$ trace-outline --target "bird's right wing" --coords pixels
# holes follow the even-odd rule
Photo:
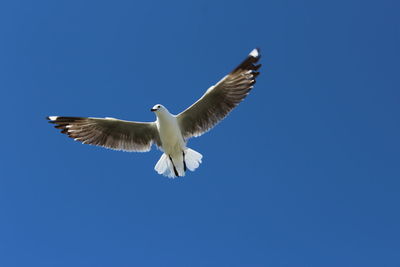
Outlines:
[[[77,141],[87,144],[105,147],[116,150],[144,152],[150,150],[153,143],[154,143],[161,147],[161,142],[155,122],[135,122],[120,120],[112,118],[96,118],[74,117],[48,116],[47,118],[50,123],[56,124],[54,128],[62,129],[61,133],[65,134]]]
[[[239,104],[248,94],[253,87],[255,80],[259,73],[257,71],[261,65],[257,63],[260,57],[259,51],[258,49],[254,49],[243,62],[230,73],[213,86],[210,87],[201,98],[183,112],[177,115],[178,122],[180,126],[184,138],[189,138],[193,136],[199,136],[210,129],[227,116],[229,112]]]

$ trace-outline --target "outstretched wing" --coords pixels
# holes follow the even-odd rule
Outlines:
[[[79,141],[85,144],[100,146],[116,150],[144,152],[150,150],[153,143],[156,143],[159,147],[161,144],[160,138],[156,126],[154,122],[133,122],[115,119],[113,118],[96,118],[74,117],[49,116],[47,118],[50,123],[56,124],[55,128],[61,129],[61,133],[65,134],[77,141]]]
[[[257,71],[262,64],[256,65],[260,58],[259,49],[254,49],[242,63],[215,85],[210,87],[201,98],[183,112],[177,115],[178,122],[184,137],[189,138],[193,136],[199,136],[206,132],[228,115],[230,111],[240,103],[249,93],[255,83],[255,79],[259,73]]]

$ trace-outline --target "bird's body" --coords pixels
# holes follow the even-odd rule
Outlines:
[[[156,124],[161,141],[161,147],[164,152],[168,157],[166,161],[170,160],[173,166],[172,166],[175,176],[184,176],[186,170],[185,165],[184,156],[186,148],[186,142],[183,137],[176,116],[172,115],[166,108],[161,105],[155,105],[160,107],[155,111],[157,117]],[[164,174],[164,170],[157,170],[160,174]]]
[[[163,106],[156,114],[157,118],[156,123],[158,131],[161,141],[163,151],[171,155],[178,153],[182,153],[182,152],[186,147],[186,143],[182,135],[182,133],[177,120],[176,116],[170,114],[168,110]]]
[[[157,104],[151,109],[155,114],[157,118],[155,122],[137,122],[120,120],[112,118],[95,118],[51,116],[47,117],[50,123],[54,123],[56,128],[61,129],[63,133],[76,140],[86,144],[96,145],[117,150],[130,151],[149,151],[154,143],[165,152],[156,164],[155,169],[158,173],[173,178],[185,175],[187,169],[194,171],[200,164],[202,160],[201,154],[187,147],[187,140],[192,137],[197,137],[208,131],[220,121],[228,115],[230,111],[240,103],[248,94],[252,88],[259,73],[257,71],[261,65],[256,65],[260,57],[258,49],[254,49],[242,63],[215,85],[210,87],[201,98],[188,108],[177,115],[171,114],[163,105]]]

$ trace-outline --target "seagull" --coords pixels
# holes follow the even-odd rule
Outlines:
[[[153,143],[164,152],[154,168],[158,174],[172,178],[184,176],[187,170],[193,171],[200,166],[203,156],[198,152],[187,147],[188,138],[200,136],[212,128],[229,114],[249,93],[253,87],[259,74],[258,70],[261,66],[258,62],[260,58],[260,52],[257,48],[252,50],[244,61],[217,83],[209,88],[200,99],[178,115],[172,115],[164,105],[156,104],[150,110],[155,113],[156,121],[152,122],[144,122],[128,121],[110,118],[47,116],[49,123],[55,124],[54,128],[61,129],[61,133],[65,134],[77,141],[88,144],[116,150],[143,152],[150,151]]]

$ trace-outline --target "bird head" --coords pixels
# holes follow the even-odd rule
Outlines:
[[[165,109],[165,107],[160,104],[156,104],[155,107],[154,105],[152,109],[151,107],[151,111],[154,112],[160,111]]]

